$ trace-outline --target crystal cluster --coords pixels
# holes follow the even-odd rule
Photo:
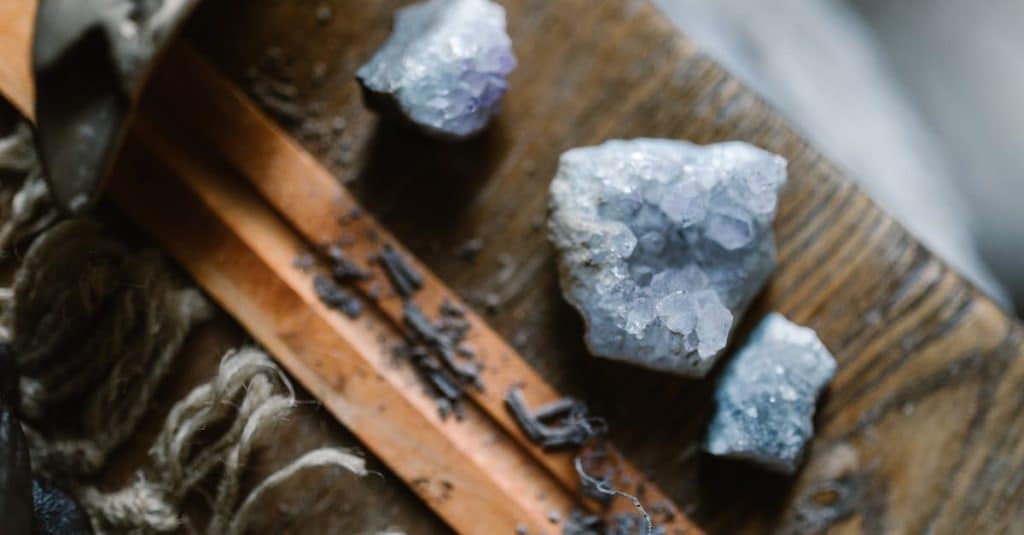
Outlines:
[[[806,443],[814,433],[812,419],[819,394],[831,380],[837,370],[834,358],[811,329],[794,324],[780,314],[772,313],[764,319],[735,357],[728,362],[717,386],[715,396],[716,406],[704,447],[711,454],[752,461],[772,470],[789,474],[795,472]]]
[[[549,237],[559,251],[560,280],[565,297],[581,313],[587,326],[586,341],[593,354],[684,375],[703,376],[724,348],[736,321],[776,267],[772,227],[779,191],[786,179],[786,160],[740,141],[703,146],[670,139],[611,140],[599,146],[572,149],[563,154],[550,193]]]
[[[358,70],[357,77],[363,88],[368,105],[384,115],[401,115],[434,136],[449,139],[464,139],[481,131],[498,109],[507,87],[506,76],[517,64],[506,29],[505,10],[489,0],[429,0],[399,10],[396,16],[393,33],[370,61]]]

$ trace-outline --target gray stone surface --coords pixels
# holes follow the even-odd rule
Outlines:
[[[786,180],[786,160],[740,141],[704,146],[674,140],[640,139],[609,141],[601,145],[574,149],[563,154],[550,193],[549,237],[558,250],[561,285],[567,300],[581,313],[587,325],[586,341],[593,354],[684,375],[704,376],[724,347],[738,318],[776,267],[773,228],[778,192]]]
[[[806,443],[814,433],[812,420],[818,396],[834,376],[836,369],[834,358],[812,329],[794,324],[778,313],[771,313],[763,320],[734,358],[728,362],[717,386],[715,395],[716,407],[705,442],[705,450],[715,455],[752,461],[774,471],[790,474],[796,471]]]
[[[517,64],[507,32],[504,8],[488,0],[430,0],[399,9],[392,34],[370,61],[358,70],[357,77],[364,89],[368,105],[384,115],[400,115],[434,136],[447,139],[464,139],[481,131],[498,110],[507,86],[506,76]]]

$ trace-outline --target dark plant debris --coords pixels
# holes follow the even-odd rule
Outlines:
[[[606,432],[606,426],[603,420],[588,417],[586,404],[567,397],[539,408],[536,412],[531,412],[527,406],[520,388],[511,388],[506,395],[505,404],[529,439],[547,449],[555,449],[581,446],[591,439]]]
[[[465,384],[440,362],[438,358],[422,346],[403,343],[395,348],[395,355],[401,360],[408,360],[412,365],[429,390],[435,394],[439,414],[443,420],[453,413],[460,420],[464,414],[463,398],[465,391]]]
[[[629,499],[638,510],[639,515],[626,513],[618,513],[613,516],[612,524],[605,527],[604,534],[609,535],[631,535],[637,533],[644,535],[664,535],[664,528],[654,528],[651,517],[643,506],[638,497],[610,486],[605,480],[600,480],[590,475],[584,468],[583,464],[584,460],[582,454],[575,456],[574,462],[575,468],[585,491],[588,495],[601,494],[610,497],[619,496]]]
[[[322,274],[319,274],[314,277],[313,283],[315,292],[322,302],[329,307],[340,311],[353,319],[359,316],[362,310],[362,304],[354,295],[347,290],[341,287],[332,279]]]
[[[439,414],[445,419],[450,413],[461,419],[464,414],[462,399],[469,385],[481,390],[483,386],[479,376],[481,367],[474,359],[476,353],[462,344],[470,326],[462,308],[446,300],[439,306],[438,321],[434,322],[410,299],[422,285],[422,277],[406,263],[391,246],[385,246],[374,256],[384,268],[396,291],[405,301],[403,307],[403,321],[410,332],[409,343],[396,347],[396,355],[411,361],[422,379],[437,396]]]
[[[603,535],[605,532],[605,527],[603,519],[599,515],[588,514],[582,510],[578,509],[574,509],[569,517],[563,525],[563,535]]]
[[[403,309],[403,317],[406,324],[413,332],[413,338],[418,342],[434,350],[441,358],[446,367],[463,381],[482,389],[482,384],[479,378],[479,367],[473,363],[462,360],[456,355],[455,347],[464,335],[465,331],[456,326],[451,326],[448,331],[432,323],[414,303],[406,302]]]
[[[354,222],[362,218],[364,214],[363,209],[357,206],[351,208],[349,211],[339,217],[338,220],[339,224],[344,225]],[[335,122],[331,126],[340,130],[345,128],[346,122],[341,117]]]
[[[340,246],[335,244],[328,247],[327,251],[327,255],[331,263],[331,273],[335,280],[340,283],[345,283],[354,281],[367,279],[370,275],[348,257]]]
[[[407,263],[402,256],[389,245],[385,245],[376,256],[378,262],[380,262],[399,295],[405,299],[409,299],[415,292],[421,288],[423,283],[421,275],[411,267]]]
[[[610,483],[616,479],[616,469],[610,469],[600,478],[591,475],[584,466],[607,465],[608,455],[603,443],[596,443],[596,438],[608,432],[604,420],[588,417],[586,404],[571,398],[563,398],[545,405],[532,412],[528,408],[520,387],[513,387],[507,393],[505,399],[506,406],[530,440],[548,449],[567,447],[582,447],[588,443],[593,446],[581,450],[574,458],[574,465],[580,479],[582,493],[606,505],[614,496],[629,498],[639,513],[615,513],[608,522],[598,516],[586,514],[582,511],[573,511],[571,515],[563,524],[563,535],[664,535],[664,528],[654,528],[651,517],[643,506],[638,497],[618,489]],[[669,505],[669,512],[675,514]]]
[[[471,293],[468,298],[469,302],[475,306],[484,310],[487,314],[492,315],[496,314],[501,308],[503,301],[502,297],[496,292],[488,290]]]
[[[479,377],[480,365],[473,360],[474,352],[461,344],[470,326],[460,308],[448,302],[441,303],[438,322],[432,322],[412,301],[406,301],[403,310],[404,321],[411,332],[412,345],[398,348],[398,355],[407,357],[414,365],[419,373],[439,396],[439,412],[443,418],[452,413],[461,418],[464,413],[462,402],[466,389],[471,386],[483,390],[483,385]]]
[[[307,98],[300,98],[300,87],[318,86],[327,75],[327,62],[315,60],[308,72],[299,68],[304,63],[291,60],[281,47],[273,46],[265,50],[257,63],[246,70],[244,84],[247,92],[273,117],[286,128],[305,146],[322,157],[331,169],[337,171],[348,168],[355,159],[357,146],[349,136],[344,135],[345,117],[327,114],[325,101],[311,101]],[[330,20],[330,13],[324,19],[324,12],[317,12],[318,22],[325,26]],[[346,177],[355,175],[352,173],[344,173]]]

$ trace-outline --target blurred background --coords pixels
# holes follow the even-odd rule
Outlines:
[[[1024,0],[654,0],[675,24],[691,36],[704,51],[718,60],[775,106],[808,140],[847,171],[877,201],[936,252],[1008,309],[1024,310],[1024,101]]]

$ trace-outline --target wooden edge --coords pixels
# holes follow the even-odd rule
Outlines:
[[[337,225],[341,216],[358,207],[353,197],[321,166],[261,112],[236,88],[220,76],[193,51],[173,52],[167,64],[180,64],[182,54],[195,56],[192,63],[204,77],[198,80],[185,80],[185,86],[196,90],[222,88],[224,93],[200,94],[199,102],[210,100],[232,120],[220,125],[214,117],[201,113],[185,114],[185,117],[206,119],[207,124],[199,130],[213,135],[211,140],[258,190],[313,243],[331,243],[350,233],[365,235],[376,233],[406,256],[424,276],[427,284],[415,299],[424,311],[434,311],[445,298],[455,302],[461,301],[371,218],[362,218],[344,230]],[[468,315],[472,328],[468,341],[481,350],[480,355],[487,364],[482,377],[489,390],[474,395],[474,401],[568,489],[578,491],[579,483],[569,454],[545,452],[526,438],[504,407],[504,395],[511,387],[520,387],[531,406],[558,399],[558,394],[496,333],[477,315]],[[28,117],[32,117],[33,88],[29,63],[31,28],[36,2],[6,3],[0,8],[0,51],[6,57],[23,58],[22,62],[14,61],[11,69],[0,72],[0,90]],[[393,297],[382,299],[381,309],[399,330],[402,324],[400,300]],[[634,483],[648,480],[613,451],[611,457],[621,460],[619,479]],[[672,503],[658,488],[648,482],[642,499],[649,503]],[[700,532],[680,511],[674,511],[672,525],[677,531]],[[633,505],[627,500],[616,498],[609,511],[633,511]],[[293,188],[292,178],[306,176],[308,188]],[[366,252],[377,251],[377,244],[362,243],[356,245]],[[249,328],[267,329],[271,324],[255,322]],[[197,276],[204,286],[213,284]],[[154,88],[170,84],[154,82]],[[323,392],[310,388],[318,397]],[[148,214],[133,212],[140,218]],[[169,72],[167,66],[157,72]],[[295,195],[301,189],[306,195]],[[250,141],[263,141],[248,146]]]
[[[32,77],[30,56],[33,26],[33,22],[35,18],[36,4],[35,0],[3,0],[0,4],[0,94],[6,98],[27,118],[34,119],[34,86]]]

